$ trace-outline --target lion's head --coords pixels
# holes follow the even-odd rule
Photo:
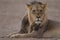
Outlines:
[[[27,4],[26,8],[27,6],[27,11],[30,18],[31,21],[32,19],[32,22],[36,22],[34,23],[40,24],[42,20],[43,15],[45,14],[46,4],[44,4],[41,2],[33,1],[35,2],[31,2],[30,4]]]

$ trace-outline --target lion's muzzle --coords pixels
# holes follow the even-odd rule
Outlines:
[[[40,18],[36,18],[35,23],[37,24],[41,24],[42,23],[42,19]]]

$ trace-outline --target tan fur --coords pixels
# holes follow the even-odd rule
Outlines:
[[[46,4],[40,4],[40,2],[35,2],[37,1],[33,2],[32,3],[32,4],[27,4],[26,8],[27,10],[22,22],[22,26],[24,27],[22,27],[20,32],[18,33],[12,34],[8,36],[11,37],[21,37],[19,38],[24,37],[22,38],[27,37],[35,37],[39,34],[43,34],[43,31],[46,29],[44,29],[47,23],[47,19],[45,11],[46,11]],[[40,24],[43,28],[40,29],[40,27],[38,31],[33,30],[31,28],[33,28],[34,23],[35,25],[35,21],[38,15],[39,17],[40,15],[41,17],[42,23]],[[42,17],[40,11],[40,10],[41,8],[43,12]],[[31,11],[36,10],[36,14],[32,14],[34,13]],[[24,34],[19,34],[22,33]],[[32,31],[31,33],[31,29]],[[33,4],[33,3],[34,3],[35,4]],[[37,12],[37,10],[38,10],[38,11]],[[26,25],[26,23],[27,23],[27,24]],[[37,26],[37,28],[38,28],[38,27]]]

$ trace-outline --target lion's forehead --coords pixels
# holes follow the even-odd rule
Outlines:
[[[37,5],[38,6],[35,5],[31,7],[33,8],[32,9],[36,10],[39,9],[43,9],[41,7]]]
[[[43,5],[36,4],[34,5],[30,5],[33,7],[31,8],[35,10],[38,9],[43,9],[42,6]]]

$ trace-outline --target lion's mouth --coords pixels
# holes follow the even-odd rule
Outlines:
[[[42,19],[40,18],[36,18],[35,23],[37,24],[41,24],[42,23]]]

